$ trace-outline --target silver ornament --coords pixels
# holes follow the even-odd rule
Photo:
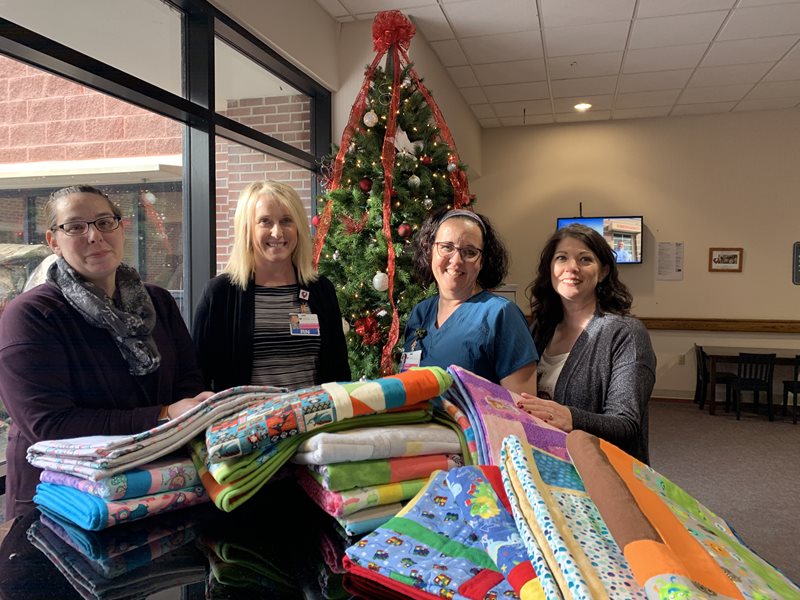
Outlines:
[[[431,198],[427,196],[423,199],[423,205],[426,210],[430,210],[433,206],[433,202]]]
[[[377,291],[382,292],[387,290],[389,285],[388,274],[378,271],[373,278],[372,283],[373,286]]]
[[[419,177],[415,175],[411,175],[408,179],[408,183],[409,187],[415,189],[419,187],[421,182],[420,178]]]
[[[457,164],[453,162],[449,162],[451,163],[448,163],[447,168],[448,172],[453,173],[457,168]]]

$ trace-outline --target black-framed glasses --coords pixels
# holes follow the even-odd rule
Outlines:
[[[102,233],[107,233],[119,229],[121,218],[116,216],[105,216],[91,221],[72,221],[54,226],[52,230],[60,229],[64,231],[67,236],[80,236],[88,233],[90,225],[94,225],[97,230]]]
[[[434,244],[440,257],[445,258],[450,258],[457,250],[464,262],[476,262],[481,255],[482,250],[472,246],[458,247],[450,242],[434,242]]]

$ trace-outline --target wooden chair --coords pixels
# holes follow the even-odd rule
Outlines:
[[[739,421],[741,412],[741,391],[753,391],[755,413],[758,413],[758,403],[760,392],[764,391],[767,397],[768,417],[771,422],[773,420],[772,403],[773,377],[776,354],[746,353],[739,353],[736,377],[732,380],[733,396],[735,401],[736,417]]]
[[[785,417],[787,415],[788,397],[790,393],[793,395],[793,424],[797,424],[798,402],[798,396],[800,393],[800,355],[796,355],[794,360],[793,377],[791,380],[783,380],[783,409],[782,413]]]
[[[696,363],[696,386],[694,400],[699,406],[699,410],[703,410],[707,395],[707,389],[710,377],[708,367],[708,358],[701,346],[694,344]],[[715,376],[716,385],[726,384],[726,393],[725,410],[728,410],[732,395],[731,381],[735,378],[736,374],[730,372],[718,371]]]

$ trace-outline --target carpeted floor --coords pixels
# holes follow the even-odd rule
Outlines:
[[[765,415],[743,414],[741,421],[736,421],[734,414],[725,413],[720,409],[713,417],[689,403],[651,402],[650,407],[650,450],[651,466],[688,492],[730,524],[750,547],[795,582],[800,582],[800,424],[792,425],[790,416],[769,422]]]

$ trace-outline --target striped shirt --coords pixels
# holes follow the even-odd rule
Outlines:
[[[251,384],[286,387],[292,390],[319,384],[318,368],[320,345],[320,336],[294,336],[290,334],[290,313],[300,313],[299,284],[272,287],[255,286],[255,323],[253,341],[253,360]]]

